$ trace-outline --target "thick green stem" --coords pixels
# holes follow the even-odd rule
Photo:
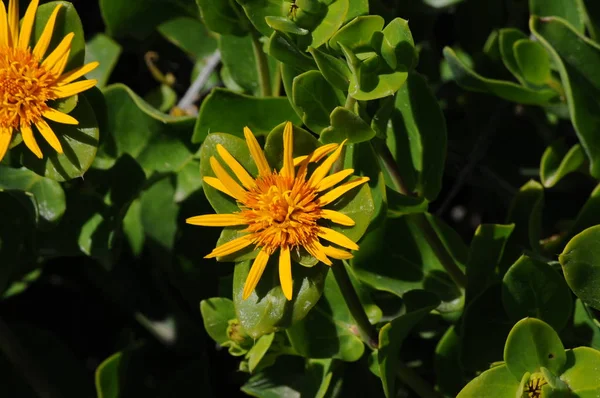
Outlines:
[[[354,105],[355,105],[357,101],[349,94],[348,93],[344,107],[352,111],[354,111]]]
[[[424,213],[414,215],[414,217],[434,253],[457,286],[464,289],[466,286],[466,276],[456,264],[454,260],[440,239],[437,233],[434,229]]]
[[[415,392],[422,398],[442,398],[442,395],[435,391],[431,386],[431,385],[424,380],[415,372],[410,368],[400,361],[398,361],[396,369],[397,369],[397,375],[400,380]]]
[[[374,326],[370,322],[366,314],[356,291],[353,286],[345,266],[342,262],[336,261],[331,267],[336,281],[341,291],[347,306],[356,322],[362,338],[372,349],[378,349],[378,334]]]
[[[391,152],[385,142],[377,142],[377,140],[373,140],[373,147],[378,155],[383,168],[386,170],[395,189],[399,192],[404,195],[411,195],[399,172],[396,162]]]
[[[269,67],[267,57],[263,49],[262,44],[259,39],[258,32],[253,31],[250,36],[251,36],[258,74],[260,87],[261,89],[261,94],[264,98],[272,95],[272,91],[270,78]]]

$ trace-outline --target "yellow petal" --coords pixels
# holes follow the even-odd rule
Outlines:
[[[324,195],[318,198],[319,203],[322,207],[332,202],[345,193],[354,188],[368,181],[369,181],[369,177],[360,177],[360,178],[347,182],[335,188],[328,192]]]
[[[28,48],[34,21],[36,12],[40,0],[31,0],[31,1],[27,9],[21,26],[21,30],[18,43],[18,47],[22,49],[26,49]]]
[[[348,216],[339,212],[327,209],[322,209],[322,217],[330,220],[337,224],[345,226],[354,226],[355,224],[354,220]]]
[[[292,300],[292,291],[293,283],[291,269],[291,265],[290,252],[289,248],[285,247],[280,249],[279,262],[279,275],[281,287],[283,291],[284,295],[288,300]]]
[[[194,225],[205,226],[214,226],[218,227],[235,226],[248,224],[246,220],[238,214],[209,214],[207,215],[202,215],[191,217],[186,219],[186,223]]]
[[[63,57],[66,52],[70,50],[71,43],[74,36],[73,31],[65,36],[59,44],[42,63],[42,66],[46,69],[50,69]]]
[[[3,159],[8,149],[12,136],[12,127],[8,127],[10,128],[0,128],[0,162]]]
[[[44,29],[33,50],[33,55],[39,60],[41,60],[45,54],[51,41],[57,15],[62,5],[61,4],[57,4],[52,13],[46,24]]]
[[[261,250],[254,261],[246,280],[244,287],[243,294],[243,300],[247,299],[254,290],[260,279],[268,262],[269,256],[265,250]]]
[[[84,91],[87,90],[95,85],[97,81],[94,79],[86,80],[68,84],[64,86],[60,86],[54,89],[54,93],[56,94],[58,98],[66,98]]]
[[[335,143],[330,143],[332,144],[327,144],[317,148],[311,155],[311,162],[317,162],[321,160],[325,156],[337,148],[339,144]],[[294,158],[294,166],[296,166],[309,156],[304,155],[306,156],[302,156]]]
[[[63,72],[67,64],[70,54],[70,49],[61,56],[61,57],[50,69],[50,73],[56,77],[57,78],[59,78]]]
[[[331,168],[335,162],[340,156],[344,145],[347,140],[344,140],[340,146],[314,171],[309,180],[309,184],[314,187],[318,186],[321,181],[329,172]]]
[[[0,46],[9,46],[9,31],[8,18],[4,4],[1,0],[0,3]]]
[[[331,266],[332,264],[331,260],[327,257],[323,250],[323,246],[319,243],[317,242],[313,242],[313,243],[309,245],[305,245],[304,247],[311,255],[327,265]]]
[[[294,178],[294,171],[293,148],[293,126],[291,122],[287,122],[284,129],[283,138],[283,148],[284,146],[283,155],[283,167],[280,174],[286,177]]]
[[[214,177],[203,177],[203,181],[212,187],[228,195],[229,196],[234,197],[232,193],[228,191],[220,180]]]
[[[343,180],[353,174],[354,169],[346,169],[326,177],[319,183],[317,187],[317,191],[320,192],[328,189],[336,185]]]
[[[270,167],[259,144],[255,137],[251,131],[248,127],[244,127],[244,133],[247,144],[252,157],[258,169],[259,175],[263,176],[270,175],[271,171]]]
[[[255,184],[254,179],[250,175],[238,161],[227,151],[223,145],[219,144],[217,146],[217,151],[223,160],[229,167],[244,186],[248,189],[254,188]]]
[[[351,253],[341,249],[333,247],[334,246],[324,246],[323,249],[326,255],[333,258],[341,260],[345,260],[353,258],[353,256]]]
[[[19,0],[9,0],[8,13],[9,40],[9,46],[14,46],[18,41],[19,14]]]
[[[36,126],[44,138],[52,147],[54,149],[59,153],[63,153],[62,147],[56,135],[49,125],[43,120],[41,120],[36,123]]]
[[[43,158],[42,152],[37,143],[33,135],[33,132],[30,125],[22,125],[20,129],[21,134],[26,145],[28,149],[30,149],[39,159]]]
[[[244,190],[229,174],[221,165],[217,159],[213,155],[210,159],[210,164],[212,169],[216,176],[223,184],[227,190],[232,194],[234,198],[241,202],[245,200],[246,193]]]
[[[81,77],[90,72],[99,66],[99,62],[94,61],[73,70],[61,76],[58,81],[58,84],[66,84],[71,82]]]
[[[236,252],[248,246],[252,243],[252,239],[248,234],[239,238],[234,239],[214,249],[212,252],[205,256],[205,258],[211,258],[225,256]]]
[[[76,125],[79,123],[76,119],[69,115],[56,110],[51,108],[49,108],[41,114],[44,117],[55,122],[71,125]]]
[[[357,244],[344,235],[336,231],[329,228],[323,227],[319,228],[318,236],[322,238],[345,248],[353,250],[358,250],[359,248]]]

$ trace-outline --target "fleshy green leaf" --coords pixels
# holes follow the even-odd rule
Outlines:
[[[275,16],[266,16],[265,19],[266,23],[273,29],[286,33],[289,33],[297,35],[305,35],[309,33],[309,31],[300,27],[295,23],[291,20],[285,17]]]
[[[447,46],[444,50],[444,56],[447,61],[457,83],[463,88],[468,90],[492,94],[509,101],[525,104],[538,105],[544,105],[559,96],[557,92],[547,89],[539,90],[535,90],[524,87],[512,82],[493,79],[485,78],[476,73],[465,65],[456,55],[454,51]]]
[[[580,299],[575,299],[575,307],[573,315],[573,337],[575,341],[584,345],[589,346],[595,349],[600,349],[600,326],[590,310]]]
[[[203,100],[192,138],[192,142],[198,143],[203,141],[209,133],[221,132],[243,137],[243,127],[248,126],[255,135],[266,135],[276,125],[284,121],[291,121],[295,124],[300,125],[301,121],[285,97],[273,97],[259,98],[236,93],[231,91],[217,88]]]
[[[582,3],[576,0],[529,0],[529,6],[530,14],[540,17],[559,17],[565,20],[579,32],[584,33],[585,27],[585,10]]]
[[[457,397],[458,398],[486,397],[495,398],[512,398],[516,397],[519,386],[519,382],[515,381],[514,377],[505,365],[500,365],[485,371],[474,379],[461,390]]]
[[[96,390],[98,394],[98,398],[118,398],[120,394],[119,392],[120,388],[119,377],[120,364],[122,357],[122,352],[117,352],[102,362],[95,371],[95,380]]]
[[[534,85],[542,85],[547,83],[551,78],[551,68],[549,56],[543,46],[537,42],[526,39],[522,39],[514,43],[513,49],[515,58],[524,80]]]
[[[503,279],[503,286],[502,297],[505,309],[510,317],[514,320],[529,316],[538,318],[549,324],[557,330],[562,330],[571,314],[572,304],[571,293],[563,278],[550,265],[522,255],[509,269]]]
[[[528,38],[525,34],[519,30],[514,28],[507,28],[498,30],[498,45],[504,66],[523,84],[525,83],[518,63],[516,57],[516,53],[514,50],[514,46],[517,41]]]
[[[542,211],[544,203],[544,191],[542,185],[536,181],[531,180],[522,186],[517,194],[513,199],[508,216],[508,221],[515,224],[515,229],[510,238],[510,242],[519,245],[532,248],[535,251],[539,251],[540,247],[539,241],[541,237],[541,223]]]
[[[351,74],[347,64],[340,59],[315,48],[309,47],[308,51],[311,53],[316,63],[324,78],[334,87],[340,90],[347,91]]]
[[[284,64],[287,64],[294,69],[299,69],[303,71],[314,69],[316,69],[316,66],[312,58],[303,51],[298,48],[297,44],[292,41],[290,37],[277,31],[275,31],[270,37],[267,51],[269,55],[278,60]]]
[[[312,130],[318,134],[330,125],[330,114],[335,108],[343,102],[340,100],[341,93],[336,91],[325,79],[321,73],[313,70],[304,73],[294,78],[293,83],[293,92],[292,96],[294,104],[302,113],[302,121]]]
[[[99,62],[99,66],[91,72],[87,73],[86,77],[89,79],[97,79],[97,87],[102,88],[106,85],[122,51],[122,49],[120,45],[105,34],[99,33],[86,43],[85,64],[96,61]]]
[[[216,342],[221,345],[229,340],[227,333],[228,322],[235,318],[235,312],[233,302],[226,298],[217,297],[204,300],[200,303],[200,307],[205,329],[211,338]]]
[[[506,341],[504,352],[504,360],[508,368],[513,375],[516,381],[521,379],[523,374],[539,372],[541,367],[545,367],[556,375],[560,375],[566,363],[567,359],[563,345],[557,333],[547,324],[539,319],[531,318],[526,318],[516,323],[511,331]]]
[[[596,309],[600,309],[600,292],[597,288],[600,281],[600,226],[595,226],[585,230],[577,235],[569,241],[559,258],[566,281],[573,292],[585,303]]]
[[[596,370],[600,365],[600,352],[588,347],[580,347],[566,351],[566,369],[560,377],[569,387],[573,394],[578,397],[587,398],[591,398],[597,396],[600,392],[600,375]]]
[[[568,174],[582,169],[587,160],[584,152],[580,144],[576,144],[567,150],[564,145],[564,141],[561,140],[554,143],[545,150],[541,159],[540,170],[540,178],[545,188],[550,188],[555,185]]]
[[[165,38],[194,58],[197,59],[208,56],[217,49],[217,40],[209,32],[203,24],[196,18],[183,16],[174,18],[160,24],[157,29]]]
[[[436,387],[443,393],[449,396],[456,396],[463,386],[463,378],[461,366],[459,361],[460,339],[454,326],[450,326],[446,331],[437,344],[435,351],[434,366],[436,377]]]
[[[371,38],[374,33],[382,30],[384,26],[384,18],[378,15],[369,15],[367,16],[360,16],[356,18],[335,33],[328,43],[331,48],[337,51],[341,51],[340,43],[342,44],[355,53],[363,51],[371,51]]]
[[[348,143],[356,143],[368,141],[375,136],[375,133],[369,125],[358,115],[344,107],[338,106],[330,113],[330,126],[322,130],[320,140],[324,143],[330,143],[335,142],[339,143],[348,138]]]

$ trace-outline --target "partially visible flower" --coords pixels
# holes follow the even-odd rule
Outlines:
[[[353,174],[354,169],[347,169],[328,175],[333,165],[340,156],[344,145],[330,144],[319,147],[311,154],[293,159],[293,126],[289,121],[284,128],[283,141],[283,168],[279,171],[273,170],[269,165],[256,139],[246,126],[244,133],[251,155],[258,168],[259,175],[254,179],[220,143],[216,148],[222,160],[231,170],[238,181],[234,179],[217,158],[211,156],[210,163],[216,177],[204,177],[205,183],[235,199],[241,211],[231,214],[202,215],[186,219],[187,223],[203,226],[248,226],[244,230],[247,234],[215,248],[206,258],[228,255],[252,245],[261,249],[253,263],[244,286],[243,299],[248,298],[255,288],[267,264],[269,257],[279,250],[279,274],[281,287],[286,298],[291,301],[293,284],[290,252],[300,246],[321,262],[331,266],[330,257],[336,259],[352,259],[352,254],[342,249],[358,250],[358,245],[343,234],[321,224],[325,220],[344,226],[354,226],[354,222],[350,217],[326,207],[348,191],[368,181],[369,177],[361,177],[334,187]],[[308,178],[307,171],[309,163],[318,162],[331,153]],[[322,245],[321,239],[337,245]]]
[[[27,9],[19,31],[19,19],[18,0],[9,0],[8,14],[4,5],[0,0],[0,161],[5,156],[14,132],[20,133],[26,146],[39,158],[43,156],[34,136],[32,126],[36,127],[38,131],[43,137],[57,152],[62,153],[63,149],[56,135],[45,119],[60,123],[75,125],[79,123],[75,118],[50,107],[48,101],[69,97],[91,88],[96,84],[96,80],[75,81],[98,66],[97,62],[90,63],[67,73],[63,73],[69,57],[74,33],[67,34],[55,49],[45,58],[51,40],[57,16],[61,5],[56,6],[35,46],[30,48],[31,35],[39,0],[32,0]]]

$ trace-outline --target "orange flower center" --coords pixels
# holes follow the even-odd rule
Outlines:
[[[246,220],[248,224],[246,231],[253,233],[254,243],[265,248],[271,255],[278,247],[287,247],[306,246],[318,238],[319,228],[316,221],[321,218],[321,208],[316,200],[317,192],[304,181],[287,177],[275,173],[268,176],[264,176],[256,178],[256,186],[249,190],[244,201],[241,214]]]
[[[41,114],[49,108],[46,102],[58,98],[52,89],[56,86],[56,79],[49,71],[45,69],[29,50],[7,47],[0,47],[0,128],[10,127],[17,128],[22,124],[31,124],[41,119]]]

